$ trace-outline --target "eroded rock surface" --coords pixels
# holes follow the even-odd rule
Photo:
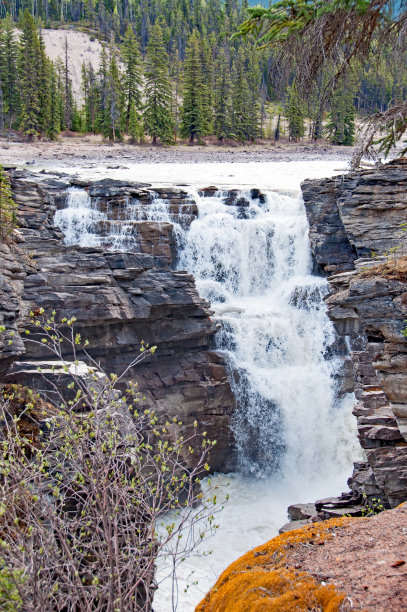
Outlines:
[[[403,334],[407,317],[407,276],[396,272],[407,248],[406,235],[402,226],[407,217],[407,159],[403,159],[376,170],[368,170],[321,181],[305,181],[302,185],[306,210],[310,225],[311,245],[316,262],[327,275],[335,273],[328,278],[331,290],[326,300],[329,314],[340,336],[346,341],[353,364],[355,393],[358,402],[353,411],[357,419],[359,439],[367,460],[356,464],[350,483],[353,495],[379,499],[386,506],[394,507],[407,498],[407,342]],[[389,273],[393,266],[395,273]]]
[[[140,220],[135,229],[140,247],[136,252],[114,252],[98,247],[82,248],[64,245],[62,232],[52,223],[55,211],[67,206],[67,189],[73,185],[86,188],[99,207],[114,211],[113,218],[118,224],[123,218],[123,198],[132,198],[132,206],[147,207],[158,197],[167,198],[173,216],[182,215],[185,223],[191,222],[197,212],[196,206],[182,189],[152,189],[143,184],[131,184],[115,181],[84,182],[64,176],[33,175],[23,171],[11,171],[12,194],[18,206],[20,245],[16,247],[0,245],[0,325],[7,327],[7,332],[0,334],[0,372],[9,369],[6,380],[25,383],[24,376],[35,386],[35,374],[23,374],[17,363],[10,368],[14,360],[35,363],[51,358],[45,347],[28,343],[24,346],[18,332],[27,324],[27,312],[44,307],[47,314],[56,309],[58,316],[76,317],[76,328],[89,342],[91,355],[109,372],[121,372],[138,352],[142,341],[158,347],[156,354],[128,373],[127,379],[137,380],[147,405],[153,407],[163,422],[176,415],[182,423],[178,430],[185,436],[193,432],[193,422],[198,420],[198,432],[206,431],[209,438],[218,440],[211,455],[211,469],[218,470],[233,469],[233,440],[229,425],[234,406],[234,398],[229,385],[223,357],[212,350],[216,327],[210,318],[209,304],[198,296],[193,277],[185,272],[172,270],[174,254],[171,223],[159,223]],[[9,345],[10,333],[14,333],[13,342]],[[38,387],[43,383],[38,377]],[[73,356],[66,354],[67,361]]]

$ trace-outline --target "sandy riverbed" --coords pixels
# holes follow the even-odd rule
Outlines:
[[[53,165],[67,167],[80,165],[87,167],[101,164],[114,167],[124,167],[128,164],[147,163],[238,163],[251,162],[325,160],[338,160],[350,159],[353,148],[320,144],[272,144],[274,143],[236,146],[197,145],[193,146],[183,145],[163,147],[159,146],[105,143],[100,136],[75,136],[73,137],[62,137],[58,142],[16,142],[0,140],[0,163],[23,165],[41,164],[43,166]]]

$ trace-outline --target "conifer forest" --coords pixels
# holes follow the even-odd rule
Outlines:
[[[46,138],[55,140],[62,131],[101,134],[112,141],[144,142],[171,144],[182,141],[203,142],[207,137],[221,144],[229,141],[248,142],[263,138],[277,141],[281,138],[297,142],[304,138],[316,141],[324,137],[334,144],[354,145],[357,120],[383,109],[396,100],[405,99],[407,92],[407,71],[405,59],[395,62],[393,49],[380,42],[365,62],[355,64],[346,79],[340,80],[328,98],[321,99],[321,89],[330,76],[327,67],[317,77],[313,91],[305,94],[297,86],[294,71],[280,69],[273,50],[256,45],[255,37],[234,36],[247,16],[248,0],[49,0],[14,0],[1,3],[0,56],[0,129],[5,132],[17,131],[29,139]],[[70,52],[68,38],[63,58],[52,61],[46,55],[42,32],[48,28],[73,28],[87,33],[103,45],[97,71],[84,57],[81,69],[81,99],[73,94],[68,58]]]

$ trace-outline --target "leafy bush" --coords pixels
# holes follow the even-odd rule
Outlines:
[[[17,223],[16,210],[16,205],[11,196],[11,192],[10,181],[7,173],[3,169],[0,164],[0,239],[3,240],[12,232]]]
[[[58,400],[57,410],[49,411],[35,394],[29,394],[23,408],[15,409],[17,388],[0,395],[0,420],[2,425],[0,447],[0,597],[25,611],[84,610],[113,611],[150,610],[156,585],[154,579],[156,560],[163,555],[172,555],[171,570],[193,550],[197,542],[215,527],[213,511],[217,496],[202,496],[199,480],[209,469],[207,458],[213,443],[202,437],[201,451],[192,468],[185,469],[185,456],[193,439],[175,439],[170,436],[178,420],[160,427],[154,412],[140,408],[140,396],[135,385],[127,384],[125,394],[118,392],[117,385],[123,378],[116,375],[107,376],[89,356],[91,368],[81,362],[67,363],[63,357],[64,346],[68,341],[70,352],[87,355],[85,344],[73,328],[74,318],[55,323],[55,317],[44,318],[41,311],[39,317],[32,317],[33,331],[28,336],[32,342],[48,346],[70,381],[65,389],[51,380],[49,384]],[[20,425],[23,418],[30,419],[40,434],[30,437]],[[134,367],[156,348],[143,346],[140,353],[128,367]],[[176,518],[170,525],[161,519],[170,510]],[[177,546],[170,546],[175,539]]]

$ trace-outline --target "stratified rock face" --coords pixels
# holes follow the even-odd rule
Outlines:
[[[355,378],[355,391],[358,402],[353,411],[357,418],[360,443],[366,454],[366,462],[355,464],[354,473],[349,483],[354,493],[380,498],[382,502],[392,507],[407,499],[407,341],[403,334],[407,317],[407,284],[404,277],[381,272],[380,262],[387,261],[388,256],[371,259],[372,252],[382,255],[394,249],[390,259],[397,265],[397,258],[405,253],[406,237],[400,226],[407,218],[407,159],[376,170],[363,171],[340,178],[303,182],[304,200],[310,225],[311,244],[316,261],[325,273],[336,273],[328,279],[332,292],[326,300],[330,315],[338,332],[350,346]]]
[[[21,238],[20,257],[3,244],[0,253],[0,322],[16,334],[12,345],[8,345],[8,335],[0,334],[0,368],[4,370],[17,358],[26,362],[37,362],[51,358],[44,346],[27,343],[25,349],[17,330],[25,324],[24,315],[37,308],[44,308],[47,314],[56,309],[57,316],[76,317],[75,329],[89,340],[90,354],[109,372],[121,372],[138,353],[142,341],[158,347],[156,354],[128,373],[127,379],[136,380],[148,406],[152,407],[163,422],[176,416],[183,424],[178,427],[185,437],[194,430],[193,423],[198,420],[198,432],[206,431],[209,438],[218,440],[211,455],[211,468],[216,471],[233,469],[233,441],[229,423],[234,407],[234,398],[228,382],[223,357],[211,350],[216,327],[210,318],[209,304],[198,297],[193,277],[185,272],[171,269],[174,253],[170,223],[138,222],[140,252],[109,252],[102,248],[82,248],[64,245],[62,232],[52,224],[54,212],[67,205],[67,189],[74,183],[67,177],[37,176],[16,170],[11,175],[13,196],[18,205]],[[174,214],[196,215],[196,207],[181,190],[148,190],[146,185],[124,183],[116,181],[103,181],[92,184],[80,182],[100,206],[116,210],[115,219],[120,222],[120,202],[130,197],[135,205],[146,206],[158,196],[169,199]],[[5,376],[8,381],[26,382],[22,373],[17,361]],[[35,384],[31,373],[29,383]]]
[[[317,262],[326,273],[332,273],[353,269],[355,260],[361,257],[384,253],[406,241],[400,226],[406,220],[407,206],[407,158],[397,162],[391,163],[379,170],[366,170],[339,177],[321,180],[307,180],[302,183],[303,196],[310,227],[310,237],[312,249]]]

